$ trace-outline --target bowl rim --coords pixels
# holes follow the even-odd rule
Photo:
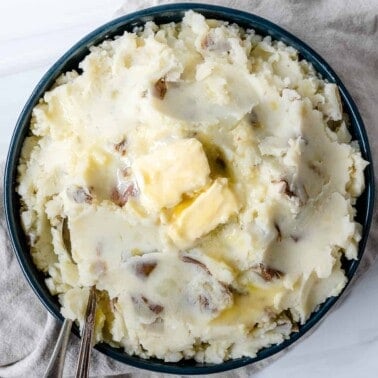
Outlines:
[[[359,259],[351,262],[351,267],[348,271],[348,282],[338,297],[329,297],[310,317],[297,333],[292,333],[289,338],[278,344],[274,344],[259,351],[256,357],[245,357],[226,361],[219,364],[203,364],[199,366],[182,366],[178,363],[166,363],[160,360],[142,358],[129,355],[105,344],[99,344],[94,347],[106,355],[131,366],[152,371],[174,374],[188,375],[207,374],[222,372],[252,364],[279,353],[297,341],[324,318],[331,308],[339,299],[349,285],[355,273],[365,249],[371,223],[374,205],[374,179],[373,162],[366,131],[363,122],[356,105],[343,83],[326,61],[303,41],[281,27],[266,19],[251,13],[232,8],[201,3],[169,3],[136,11],[112,20],[97,28],[76,43],[50,67],[35,87],[23,108],[18,119],[12,136],[5,166],[4,181],[4,206],[7,225],[12,247],[24,275],[35,293],[46,308],[54,317],[62,321],[63,319],[52,296],[44,293],[46,289],[33,272],[33,268],[28,261],[27,251],[23,251],[23,243],[20,228],[19,211],[15,192],[18,160],[20,155],[20,149],[28,127],[32,109],[44,93],[62,72],[63,67],[67,66],[71,60],[75,60],[76,53],[93,45],[97,45],[118,28],[129,30],[132,26],[140,25],[149,20],[167,13],[172,17],[181,18],[182,13],[190,9],[205,14],[209,13],[216,14],[215,18],[228,20],[232,23],[250,25],[251,29],[261,29],[265,35],[274,35],[273,40],[280,40],[298,50],[303,58],[312,63],[317,72],[321,71],[323,76],[329,81],[337,84],[344,104],[344,110],[350,115],[353,132],[359,134],[358,141],[364,159],[370,163],[365,170],[365,191],[362,196],[366,197],[366,211],[363,215],[363,227],[362,238],[359,244]],[[73,332],[78,335],[78,328],[74,327]]]

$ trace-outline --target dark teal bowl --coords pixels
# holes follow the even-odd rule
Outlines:
[[[320,56],[304,43],[294,36],[271,22],[252,14],[224,7],[193,3],[191,4],[169,4],[141,10],[114,20],[95,30],[76,44],[52,66],[37,85],[23,109],[17,122],[11,142],[6,165],[4,181],[5,193],[5,207],[8,228],[14,251],[29,283],[45,307],[58,319],[63,320],[57,298],[50,294],[44,282],[45,276],[36,269],[32,261],[27,243],[20,222],[20,202],[16,190],[17,166],[23,141],[28,132],[32,109],[61,73],[77,68],[79,63],[89,52],[89,47],[100,43],[105,39],[114,37],[152,20],[158,24],[180,21],[186,10],[191,9],[201,13],[208,18],[219,19],[235,23],[245,28],[254,28],[259,35],[270,35],[273,39],[282,41],[298,50],[302,58],[312,63],[317,72],[325,79],[338,85],[345,110],[350,116],[350,130],[354,139],[358,141],[363,156],[370,164],[365,170],[366,189],[357,202],[357,221],[363,225],[362,239],[359,244],[359,261],[342,261],[349,283],[355,273],[365,248],[371,222],[374,202],[374,181],[372,160],[368,140],[362,119],[354,102],[342,82],[331,68]],[[255,358],[242,358],[231,360],[218,364],[203,364],[190,360],[173,363],[166,363],[161,360],[153,359],[146,360],[138,357],[125,354],[121,349],[114,348],[106,344],[101,344],[94,347],[99,351],[119,361],[139,368],[166,373],[181,374],[207,374],[225,371],[252,364],[278,353],[299,339],[324,317],[340,297],[332,297],[327,299],[299,330],[283,343],[262,349]],[[74,326],[74,333],[78,334],[78,329]]]

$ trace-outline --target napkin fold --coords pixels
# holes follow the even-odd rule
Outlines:
[[[355,100],[365,122],[374,158],[378,155],[378,128],[376,124],[378,119],[377,93],[378,83],[378,51],[376,44],[378,37],[378,2],[374,0],[312,0],[245,0],[209,0],[205,3],[217,4],[241,9],[269,19],[291,32],[307,43],[325,58],[339,75]],[[45,309],[31,289],[23,276],[10,244],[6,229],[3,200],[3,188],[1,182],[0,191],[0,341],[0,377],[41,377],[45,371],[61,325]],[[94,377],[157,377],[162,375],[142,371],[117,362],[94,350],[92,354],[90,374]],[[378,246],[378,215],[375,211],[369,242],[355,279],[361,276],[372,264],[377,254]],[[71,334],[65,366],[65,376],[73,376],[77,360],[79,339]],[[143,7],[178,1],[142,0],[126,1],[113,15],[118,16]],[[286,352],[282,353],[252,366],[222,374],[222,377],[247,377]],[[3,178],[4,163],[0,163],[0,173]],[[346,292],[350,292],[351,284]]]

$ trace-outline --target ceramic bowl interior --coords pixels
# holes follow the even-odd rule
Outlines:
[[[28,132],[31,111],[45,91],[49,89],[61,73],[78,68],[78,63],[88,54],[90,46],[98,44],[104,40],[121,34],[125,31],[132,31],[135,26],[143,26],[145,22],[152,20],[158,24],[180,21],[186,10],[191,9],[201,13],[206,17],[228,21],[245,28],[253,28],[260,35],[270,35],[273,39],[282,41],[298,50],[301,57],[312,63],[316,70],[325,79],[338,85],[345,110],[350,116],[350,130],[354,139],[358,141],[364,159],[371,163],[365,170],[366,189],[357,202],[357,221],[363,225],[362,239],[359,245],[359,258],[361,258],[365,247],[371,221],[374,198],[374,183],[372,161],[367,137],[361,117],[354,102],[341,81],[325,61],[302,41],[276,25],[258,16],[233,9],[216,6],[191,3],[193,4],[169,4],[146,9],[116,19],[102,26],[81,40],[57,61],[44,76],[34,90],[21,113],[15,128],[8,155],[4,180],[5,194],[5,205],[8,228],[14,250],[27,280],[47,309],[57,318],[62,320],[57,299],[50,294],[44,282],[45,276],[36,269],[32,261],[26,239],[21,227],[19,214],[20,206],[19,198],[15,191],[16,186],[17,166],[23,141]],[[117,360],[136,367],[161,372],[179,374],[207,374],[229,370],[251,364],[276,354],[295,342],[320,321],[335,303],[339,297],[328,298],[298,331],[281,344],[262,349],[255,358],[242,358],[231,360],[218,364],[202,364],[191,360],[169,363],[156,359],[147,360],[125,354],[122,349],[114,348],[106,344],[97,344],[96,349]],[[360,261],[351,261],[343,260],[343,267],[350,282]],[[73,332],[79,335],[76,325]]]

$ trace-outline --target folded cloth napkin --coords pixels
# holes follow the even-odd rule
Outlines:
[[[373,155],[378,156],[378,129],[376,125],[378,117],[377,97],[378,79],[378,51],[376,45],[378,38],[378,3],[374,0],[335,1],[319,0],[310,1],[302,0],[247,0],[235,0],[213,1],[206,2],[242,9],[269,19],[290,31],[306,42],[322,55],[338,73],[355,100],[362,114],[370,139]],[[22,274],[11,248],[5,225],[2,187],[0,187],[0,267],[2,272],[0,276],[0,377],[41,377],[45,370],[61,325],[44,308],[30,288]],[[93,351],[91,363],[91,376],[158,376],[129,367],[106,357],[97,351]],[[368,247],[358,272],[359,277],[371,266],[377,251],[378,241],[377,214],[375,214]],[[73,376],[78,352],[78,338],[71,335],[65,367],[65,376]],[[128,0],[114,15],[118,16],[136,9],[173,1]],[[232,377],[246,377],[279,356],[274,357],[259,364],[222,375]],[[0,173],[3,177],[3,162]]]

